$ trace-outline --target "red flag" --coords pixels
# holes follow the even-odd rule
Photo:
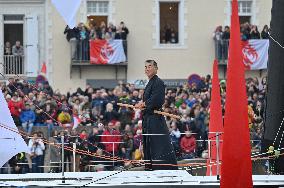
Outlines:
[[[219,83],[218,70],[218,62],[219,61],[215,60],[213,66],[213,74],[212,87],[211,96],[210,111],[210,115],[209,130],[208,139],[210,140],[209,149],[208,147],[209,157],[210,157],[207,161],[207,171],[206,176],[213,175],[217,175],[217,160],[216,133],[219,133],[219,140],[222,140],[223,136],[222,134],[223,132],[223,124],[222,113],[221,100]],[[220,141],[219,144],[219,159],[221,162],[222,158],[222,141]],[[219,175],[220,173],[220,168],[218,173]]]
[[[44,61],[41,69],[41,74],[46,75],[47,70],[46,63]]]
[[[227,74],[226,101],[225,107],[224,130],[224,135],[222,159],[221,174],[221,188],[248,188],[253,187],[252,178],[252,171],[251,154],[248,121],[248,116],[247,99],[245,81],[245,68],[243,63],[240,36],[240,29],[238,11],[238,5],[237,0],[233,0],[232,5],[231,28],[231,36],[230,40],[228,65]]]

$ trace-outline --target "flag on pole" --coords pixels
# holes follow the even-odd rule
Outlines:
[[[210,112],[210,117],[209,128],[208,141],[209,139],[208,150],[209,158],[207,161],[207,170],[206,175],[208,176],[212,176],[210,175],[217,176],[217,151],[216,132],[219,136],[219,153],[218,151],[219,157],[219,162],[223,161],[222,160],[222,152],[223,124],[222,111],[221,100],[219,83],[218,70],[218,62],[219,61],[215,60],[213,66],[213,72],[212,89],[211,93]],[[220,174],[220,169],[218,169],[219,170],[218,174]]]
[[[226,101],[225,107],[224,128],[223,147],[221,171],[221,188],[253,188],[252,177],[252,170],[251,155],[250,140],[248,120],[248,110],[245,79],[245,67],[243,63],[242,50],[240,38],[240,29],[238,11],[238,4],[237,0],[233,0],[232,3],[231,30],[231,36],[229,46],[229,54],[227,74]]]
[[[77,11],[80,6],[81,2],[81,0],[51,0],[52,3],[63,18],[68,26],[72,29],[73,28],[77,25],[76,22],[76,17]]]
[[[24,140],[20,134],[18,134],[18,130],[13,120],[6,101],[3,94],[1,90],[0,91],[0,168],[14,156],[18,154],[19,153],[24,152],[29,153],[29,150],[27,145]]]

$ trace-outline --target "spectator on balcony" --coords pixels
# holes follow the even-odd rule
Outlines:
[[[16,41],[15,45],[12,47],[12,54],[15,56],[23,56],[24,55],[24,51],[23,46],[22,47],[20,41]]]
[[[92,22],[89,23],[89,29],[90,33],[89,36],[90,40],[94,40],[97,39],[98,35],[97,37],[96,24],[93,20]]]
[[[247,22],[241,25],[241,40],[245,41],[250,39],[250,33],[251,29],[250,28],[250,24]]]
[[[30,107],[29,103],[26,103],[25,106],[25,110],[24,108],[20,115],[20,119],[23,129],[24,127],[25,132],[26,132],[30,135],[32,131],[32,128],[34,124],[35,119],[35,115],[34,111],[30,109]]]
[[[224,40],[229,40],[230,38],[230,27],[229,26],[225,26],[222,38]]]
[[[97,30],[97,38],[100,39],[104,39],[105,37],[106,29],[106,25],[104,21],[102,21],[99,28]]]
[[[192,136],[192,132],[190,131],[185,131],[185,136],[183,136],[181,140],[180,145],[182,152],[182,158],[185,159],[190,159],[195,157],[196,141],[196,140],[194,136]]]
[[[164,28],[161,35],[162,35],[162,43],[170,43],[171,35],[171,28],[169,24],[167,24],[169,23],[165,24]]]
[[[79,29],[76,27],[72,28],[74,29],[69,28],[69,26],[67,25],[64,31],[64,34],[66,34],[66,38],[69,43],[70,43],[71,47],[71,56],[72,60],[76,60],[77,57],[76,53],[77,43],[79,36]]]
[[[177,37],[175,32],[174,32],[171,33],[170,43],[178,43],[177,40],[178,42]]]
[[[225,60],[228,59],[228,50],[229,46],[230,32],[230,28],[229,26],[225,26],[225,27],[222,38],[223,40],[222,47],[223,45],[223,56]]]
[[[116,31],[116,27],[114,26],[112,22],[109,22],[107,30],[108,33],[110,33],[111,38],[114,39]]]
[[[110,32],[106,32],[105,35],[105,40],[107,41],[111,41],[113,39]]]
[[[213,38],[215,41],[215,56],[218,60],[218,61],[222,60],[222,37],[223,35],[222,26],[218,26],[213,34]]]
[[[122,28],[122,32],[124,32],[126,36],[126,38],[122,40],[126,40],[127,36],[129,33],[129,31],[127,27],[126,27],[124,22],[122,20],[120,23],[120,27]]]
[[[178,39],[177,32],[176,33],[173,27],[171,27],[170,31],[170,35],[169,42],[172,43],[178,43]]]
[[[79,60],[89,60],[89,32],[85,25],[82,23],[80,23],[79,26],[79,40],[80,38],[79,45]]]
[[[260,34],[256,25],[253,25],[250,32],[250,39],[260,39]]]
[[[261,33],[261,38],[264,39],[269,39],[269,33],[268,35],[269,29],[267,25],[266,24],[263,28],[263,29]]]
[[[12,55],[12,50],[11,43],[7,41],[5,44],[4,51],[4,55]]]
[[[117,39],[126,40],[127,36],[126,32],[121,29],[123,28],[119,25],[115,35],[115,39]]]

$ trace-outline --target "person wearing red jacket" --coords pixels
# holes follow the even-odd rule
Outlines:
[[[192,136],[191,131],[185,131],[185,135],[181,140],[180,145],[182,152],[182,157],[183,159],[187,159],[194,158],[195,154],[196,144],[196,140],[194,136]]]
[[[14,121],[16,125],[17,126],[21,126],[20,121],[20,119],[19,118],[21,113],[24,108],[24,106],[23,102],[19,96],[17,95],[19,94],[14,94],[11,100],[9,101],[8,106],[8,107],[10,111]]]
[[[104,146],[105,146],[105,151],[106,151],[112,154],[114,150],[114,154],[117,155],[118,155],[119,149],[119,145],[121,144],[116,142],[121,142],[121,136],[120,132],[114,129],[114,124],[111,122],[109,122],[108,125],[102,135],[101,140],[102,141]]]

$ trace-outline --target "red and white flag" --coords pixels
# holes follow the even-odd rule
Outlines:
[[[103,40],[93,40],[91,41],[90,42],[90,60],[91,64],[114,64],[124,62],[126,61],[126,58],[123,47],[122,40],[109,40],[111,41]]]
[[[259,40],[252,40],[242,41],[242,45],[243,59],[246,69],[250,70],[267,69],[268,56],[269,40],[261,40],[257,39]]]

